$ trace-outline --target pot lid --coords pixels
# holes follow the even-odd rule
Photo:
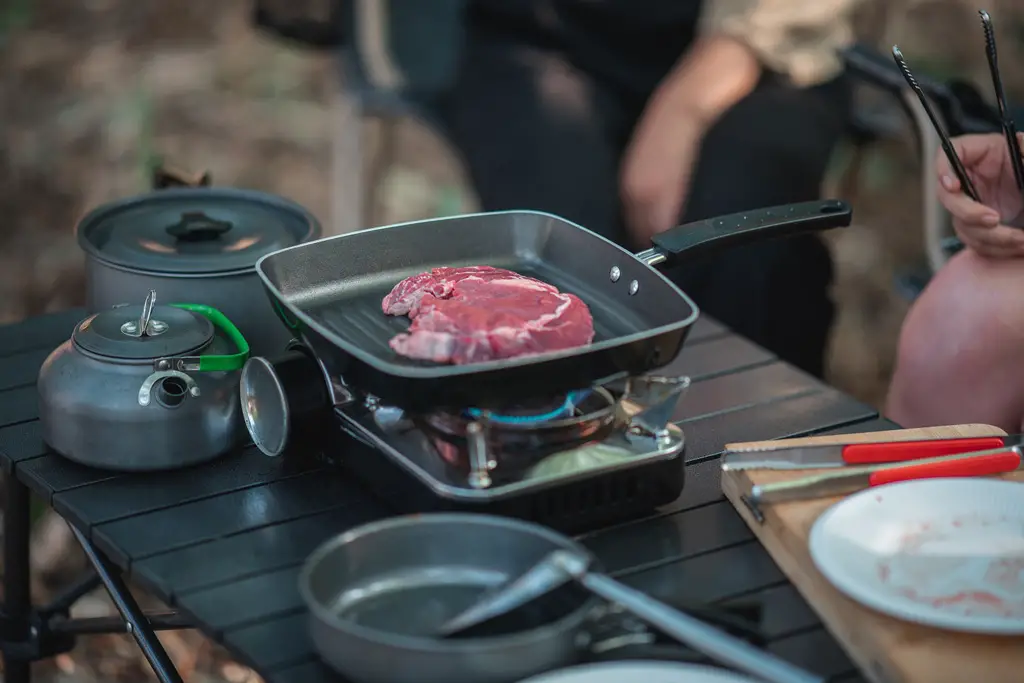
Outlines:
[[[194,354],[211,342],[214,335],[213,325],[207,318],[188,310],[171,306],[155,305],[155,296],[151,293],[144,304],[120,306],[91,316],[77,325],[72,336],[73,342],[86,351],[94,354],[119,360],[139,361]],[[145,328],[145,333],[138,334],[139,328]]]
[[[78,225],[78,240],[82,249],[103,261],[135,270],[184,275],[215,274],[242,271],[252,268],[262,255],[318,237],[321,231],[314,217],[301,207],[282,198],[259,192],[229,188],[180,188],[159,191],[104,205],[88,214]]]

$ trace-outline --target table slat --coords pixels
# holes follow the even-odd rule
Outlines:
[[[8,356],[35,349],[44,349],[51,350],[64,341],[70,338],[76,324],[87,316],[85,309],[71,309],[64,311],[33,317],[14,324],[0,326],[0,357]]]
[[[59,513],[83,528],[87,528],[163,509],[184,505],[191,502],[259,485],[268,484],[302,474],[306,470],[296,468],[287,459],[266,457],[253,446],[201,466],[173,471],[126,474],[57,493],[52,502]],[[68,471],[53,462],[52,472],[69,478]],[[85,469],[81,473],[87,477],[92,470]]]
[[[260,527],[221,539],[216,539],[154,556],[132,563],[132,576],[154,589],[167,602],[175,605],[180,595],[224,584],[301,563],[319,544],[336,534],[391,514],[382,503],[374,500],[360,506],[347,506],[278,524]]]

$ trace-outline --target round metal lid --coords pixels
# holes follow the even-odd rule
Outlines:
[[[169,306],[153,305],[147,332],[140,336],[132,336],[138,328],[144,305],[127,305],[101,312],[87,318],[76,326],[72,336],[74,343],[86,351],[97,355],[119,360],[139,361],[191,354],[200,350],[212,341],[214,334],[213,325],[208,319],[191,311]]]
[[[287,446],[290,434],[290,414],[286,392],[271,363],[262,357],[252,357],[246,363],[240,372],[240,398],[244,422],[251,438],[259,450],[267,456],[275,457],[281,455]]]
[[[229,188],[180,188],[162,190],[101,206],[82,219],[77,228],[79,245],[88,253],[103,261],[129,269],[179,275],[220,274],[252,269],[259,258],[268,253],[319,237],[321,228],[314,217],[298,205],[279,197],[259,192]]]

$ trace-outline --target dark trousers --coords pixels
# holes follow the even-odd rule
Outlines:
[[[599,81],[553,51],[479,33],[469,37],[456,87],[438,106],[436,114],[454,146],[460,152],[484,210],[532,209],[554,213],[625,245],[626,241],[617,182],[620,159],[646,100]],[[706,135],[681,222],[762,207],[817,199],[831,151],[844,130],[849,95],[843,80],[801,91],[767,76],[748,97],[727,112]],[[708,313],[792,364],[820,377],[834,309],[829,293],[833,268],[828,250],[817,236],[808,236],[758,243],[693,260],[667,274]]]

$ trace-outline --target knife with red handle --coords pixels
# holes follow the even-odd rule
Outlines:
[[[851,465],[863,465],[904,462],[998,448],[1004,445],[1002,437],[977,437],[960,439],[893,442],[882,444],[872,444],[862,443],[846,445],[842,451],[842,457],[845,463]]]
[[[906,462],[1004,447],[1006,437],[993,436],[905,441],[893,441],[846,444],[828,444],[774,447],[740,448],[730,449],[723,454],[722,470],[779,469],[816,469]]]
[[[998,448],[920,460],[911,463],[879,464],[841,468],[819,474],[786,481],[753,485],[748,500],[754,505],[834,496],[854,492],[865,488],[909,480],[943,477],[973,477],[1011,472],[1024,468],[1024,457],[1021,446],[1003,446]]]
[[[1021,452],[1017,446],[983,455],[977,454],[961,459],[942,459],[880,469],[869,474],[868,481],[870,487],[903,481],[929,478],[982,476],[1014,471],[1020,468],[1022,463]]]

